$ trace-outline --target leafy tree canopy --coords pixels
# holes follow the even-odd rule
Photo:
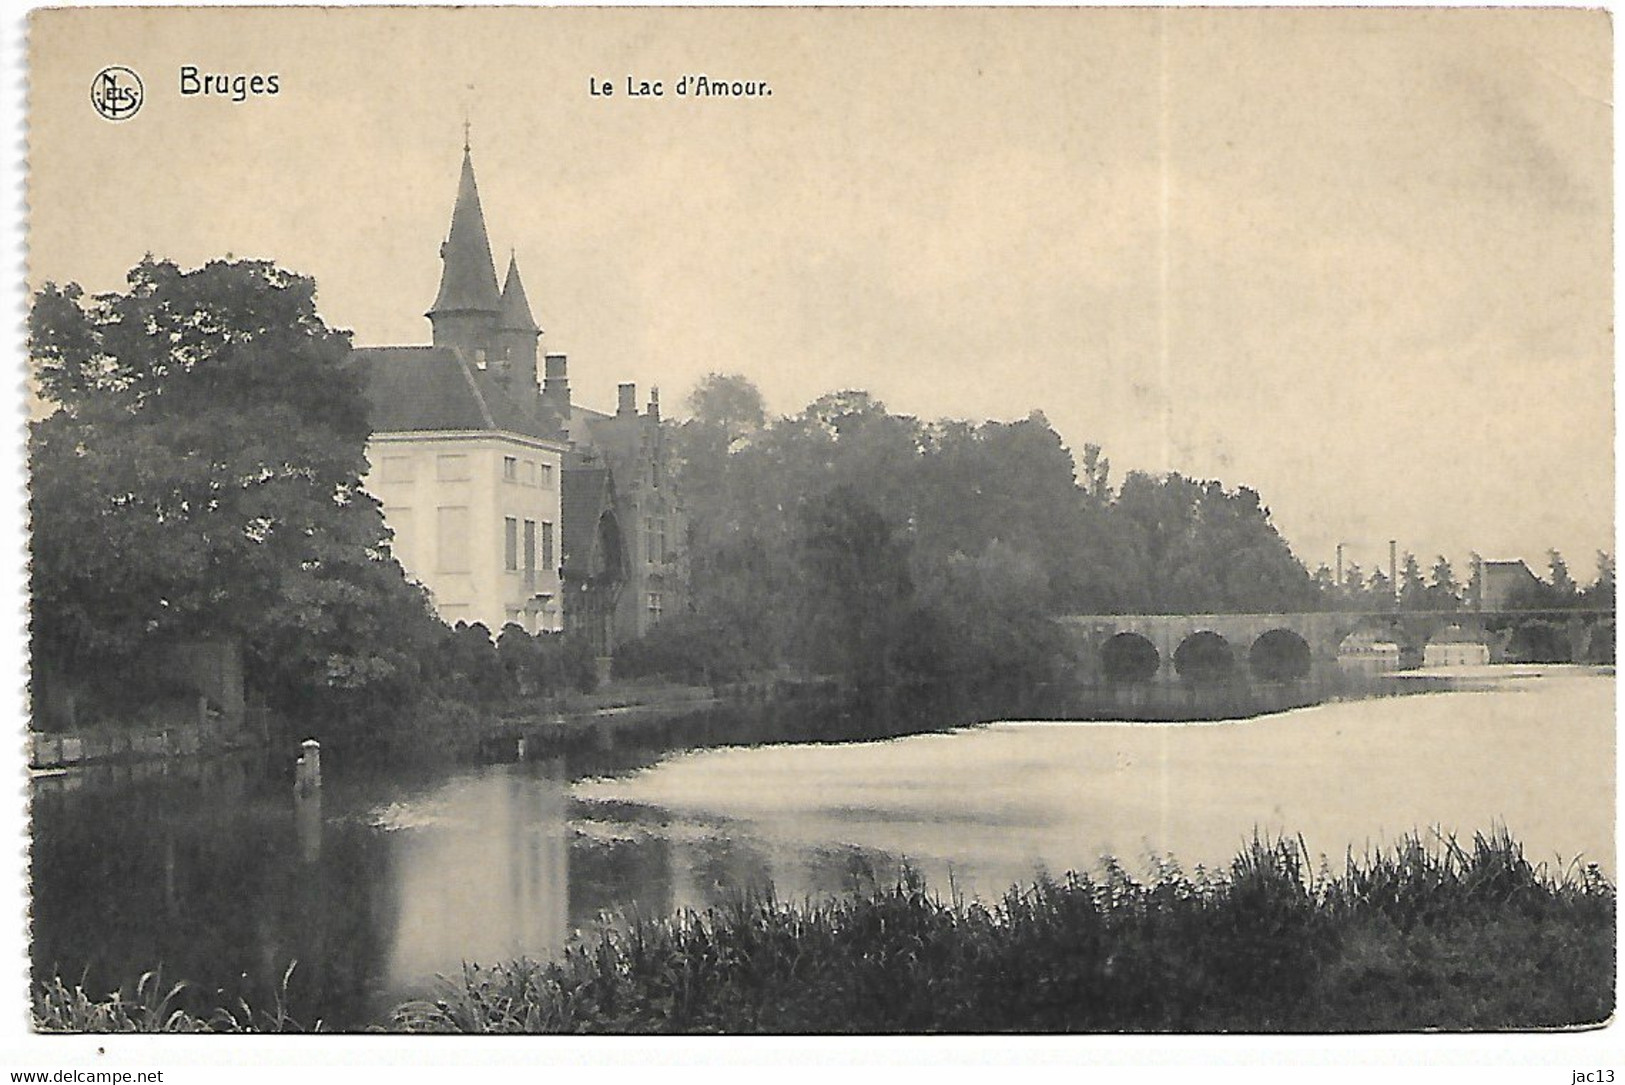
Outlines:
[[[38,653],[69,668],[129,666],[145,646],[178,639],[234,635],[245,645],[252,676],[284,703],[410,681],[415,665],[413,634],[429,618],[424,600],[390,557],[380,506],[359,487],[369,426],[359,377],[347,367],[348,337],[327,327],[315,309],[315,282],[262,261],[215,261],[191,272],[148,256],[130,272],[125,291],[89,297],[76,285],[45,285],[30,313],[30,348],[42,394],[56,409],[31,431],[34,635]]]

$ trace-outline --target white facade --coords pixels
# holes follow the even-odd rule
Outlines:
[[[1371,674],[1382,673],[1397,670],[1400,662],[1401,650],[1397,643],[1366,633],[1356,633],[1345,639],[1338,648],[1338,664],[1344,670]]]
[[[1430,643],[1424,647],[1423,666],[1430,667],[1480,666],[1489,664],[1489,647],[1482,643],[1463,641],[1447,641],[1440,643]]]
[[[560,482],[564,444],[501,431],[474,432],[377,432],[366,445],[370,469],[363,484],[382,504],[386,522],[394,534],[393,551],[410,577],[429,591],[439,616],[449,624],[482,622],[494,637],[510,621],[532,632],[557,632],[563,627],[559,575],[561,527]]]

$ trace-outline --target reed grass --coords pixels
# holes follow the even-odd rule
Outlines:
[[[1071,874],[1012,889],[995,902],[939,898],[915,873],[865,894],[792,905],[767,892],[738,895],[722,906],[661,917],[623,914],[577,936],[557,959],[465,967],[426,997],[400,1004],[375,1028],[413,1033],[662,1032],[1327,1031],[1561,1028],[1608,1020],[1615,1006],[1615,888],[1595,864],[1555,871],[1529,861],[1505,829],[1463,843],[1452,837],[1412,835],[1391,848],[1315,864],[1301,839],[1253,839],[1224,870],[1186,872],[1167,860],[1139,879],[1109,859],[1096,875]],[[299,1028],[281,1009],[198,1012],[180,1008],[183,985],[168,989],[150,972],[125,996],[96,1000],[54,978],[35,989],[35,1027],[50,1031],[285,1031]]]
[[[210,998],[198,985],[184,980],[165,987],[160,970],[144,972],[128,990],[119,989],[99,997],[87,993],[82,981],[70,987],[58,974],[37,984],[32,997],[32,1014],[35,1031],[56,1033],[285,1033],[307,1031],[287,1011],[287,989],[298,962],[290,962],[274,992],[272,1008],[255,1010],[244,997],[222,1002]],[[319,1020],[310,1031],[322,1031]],[[198,1009],[213,1001],[212,1009]]]
[[[1614,1010],[1614,888],[1595,865],[1553,873],[1528,861],[1516,841],[1502,829],[1464,845],[1449,836],[1409,837],[1391,850],[1346,856],[1341,871],[1313,863],[1302,840],[1251,840],[1225,871],[1186,874],[1167,861],[1141,880],[1109,860],[1098,877],[1075,874],[1010,891],[995,903],[941,901],[914,876],[867,896],[793,905],[767,894],[743,895],[722,907],[661,918],[626,916],[580,937],[559,960],[467,968],[430,997],[398,1006],[385,1027],[412,1032],[659,1032],[1330,1031],[1565,1027],[1603,1022]]]

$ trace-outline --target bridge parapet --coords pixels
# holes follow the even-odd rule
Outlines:
[[[1307,647],[1310,665],[1317,669],[1337,666],[1339,647],[1350,634],[1364,630],[1380,633],[1418,655],[1429,639],[1453,624],[1483,632],[1481,616],[1471,612],[1417,612],[1393,613],[1327,611],[1286,613],[1154,615],[1136,614],[1066,616],[1057,620],[1072,633],[1079,649],[1079,665],[1087,675],[1100,673],[1102,648],[1109,639],[1122,634],[1132,634],[1147,641],[1157,651],[1161,676],[1173,677],[1176,652],[1197,633],[1211,633],[1223,639],[1239,662],[1244,664],[1262,636],[1280,630],[1293,635]]]

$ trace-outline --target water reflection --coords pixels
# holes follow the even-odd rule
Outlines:
[[[299,839],[301,858],[307,864],[319,862],[321,852],[322,830],[322,792],[318,789],[307,793],[297,791],[294,798],[296,830]]]
[[[289,1009],[305,1023],[369,1002],[384,938],[395,925],[393,900],[377,891],[375,873],[389,864],[386,842],[369,833],[337,830],[315,805],[296,809],[286,776],[253,758],[231,758],[153,772],[117,770],[81,774],[76,787],[65,776],[36,787],[33,806],[31,953],[37,973],[84,981],[90,992],[102,994],[156,966],[167,980],[190,979],[202,986],[188,998],[197,1007],[245,997],[256,1006],[272,1006],[277,983],[291,960],[301,962],[288,987]]]
[[[335,755],[320,795],[296,802],[286,760],[238,758],[176,766],[129,766],[37,781],[34,808],[34,966],[105,991],[154,967],[265,1006],[290,959],[300,961],[288,991],[290,1011],[302,1021],[357,1028],[464,962],[550,956],[606,911],[665,916],[678,907],[709,908],[769,886],[787,900],[892,884],[906,860],[941,890],[993,896],[1039,872],[1091,867],[1108,851],[1137,869],[1149,853],[1172,853],[1186,863],[1225,864],[1253,828],[1304,834],[1313,848],[1333,854],[1437,823],[1469,832],[1506,820],[1537,861],[1585,853],[1612,871],[1612,679],[1570,677],[1481,692],[1326,706],[1243,723],[1193,726],[1010,724],[882,741],[740,747],[674,755],[647,769],[651,757],[626,753],[615,775],[581,779],[588,765],[560,760],[370,776]],[[834,738],[841,726],[885,735],[886,721],[825,717],[762,724]],[[732,717],[679,724],[726,732]]]
[[[1530,859],[1560,870],[1577,857],[1614,870],[1612,679],[1562,673],[1503,685],[1497,690],[1322,706],[1244,722],[1174,725],[1014,723],[871,743],[714,750],[685,755],[638,774],[577,784],[577,797],[613,812],[659,808],[676,839],[725,823],[729,837],[763,849],[778,887],[794,894],[821,891],[828,881],[805,857],[832,844],[910,862],[936,884],[992,896],[1040,871],[1091,870],[1108,854],[1137,871],[1168,854],[1188,866],[1225,867],[1252,834],[1303,836],[1312,849],[1338,859],[1434,826],[1466,837],[1502,822],[1515,832]]]
[[[388,957],[386,985],[404,991],[439,973],[455,972],[461,961],[492,963],[524,955],[546,958],[561,949],[569,933],[569,859],[566,792],[561,764],[546,766],[503,766],[491,772],[458,776],[421,801],[393,804],[375,815],[372,823],[392,837],[392,889],[401,906]]]

